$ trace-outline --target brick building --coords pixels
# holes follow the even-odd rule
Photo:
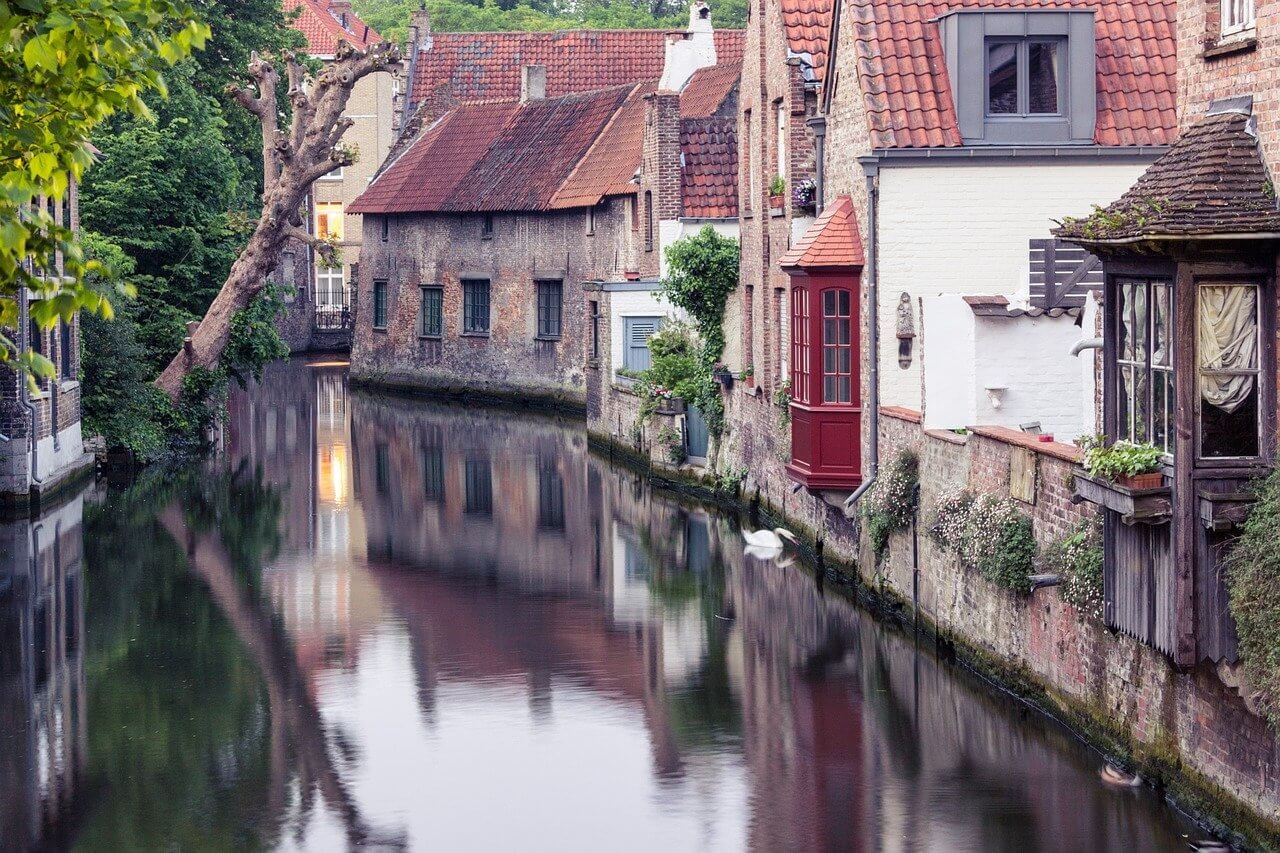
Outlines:
[[[1181,665],[1236,662],[1236,636],[1223,579],[1222,557],[1250,503],[1248,482],[1273,468],[1277,426],[1276,357],[1276,277],[1280,216],[1272,178],[1280,161],[1280,81],[1277,76],[1280,3],[1245,0],[1179,4],[1178,53],[1180,139],[1119,198],[1097,214],[1065,224],[1060,235],[1102,257],[1106,288],[1102,354],[1104,429],[1109,438],[1151,443],[1163,452],[1162,485],[1139,492],[1085,479],[1080,493],[1100,507],[1106,522],[1105,586],[1107,622],[1170,655]]]
[[[31,351],[51,360],[55,376],[38,380],[35,392],[30,389],[26,376],[0,366],[0,505],[34,506],[38,501],[92,466],[93,456],[85,453],[81,431],[80,382],[80,341],[78,317],[66,322],[59,320],[52,329],[42,329],[30,318],[29,303],[39,296],[24,289],[19,295],[19,329],[6,332],[21,351]],[[73,182],[64,198],[42,201],[51,217],[70,229],[79,229],[78,190]],[[62,260],[60,255],[55,262],[60,272]]]
[[[360,215],[349,212],[350,204],[366,188],[389,151],[395,138],[394,102],[400,84],[393,74],[381,71],[362,78],[352,90],[344,116],[353,122],[342,137],[342,144],[357,149],[357,162],[337,169],[314,183],[309,203],[311,210],[309,225],[310,232],[336,240],[342,261],[337,267],[327,267],[309,246],[290,242],[274,275],[283,288],[288,310],[280,322],[281,334],[293,351],[349,349],[352,324],[352,283],[359,263],[363,230]],[[299,12],[292,25],[306,37],[309,56],[322,62],[334,59],[341,40],[361,50],[379,42],[381,37],[353,13],[349,0],[285,0],[285,12]]]

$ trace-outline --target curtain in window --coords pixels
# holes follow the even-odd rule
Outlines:
[[[1200,389],[1204,401],[1228,413],[1234,413],[1253,392],[1255,378],[1252,374],[1241,375],[1216,371],[1250,371],[1257,367],[1258,344],[1257,323],[1257,288],[1250,286],[1200,286],[1198,343],[1201,368]]]

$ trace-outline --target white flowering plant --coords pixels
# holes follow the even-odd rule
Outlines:
[[[1042,561],[1042,567],[1045,571],[1058,574],[1062,581],[1060,591],[1062,598],[1074,606],[1081,616],[1099,621],[1103,620],[1103,559],[1102,538],[1097,521],[1085,521],[1074,531],[1046,548]]]
[[[903,450],[896,455],[882,471],[866,498],[862,506],[863,515],[867,522],[869,536],[878,563],[887,549],[891,534],[906,528],[915,512],[918,499],[918,458],[913,451]]]
[[[1030,592],[1030,575],[1034,569],[1037,549],[1031,519],[1020,511],[1014,500],[993,495],[974,496],[966,490],[945,496],[937,502],[931,533],[935,541],[943,548],[956,554],[963,566],[976,570],[996,584],[1021,593]]]

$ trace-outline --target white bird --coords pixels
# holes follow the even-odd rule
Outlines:
[[[793,543],[797,541],[795,535],[783,528],[775,528],[774,530],[742,531],[742,535],[750,548],[773,550],[781,550],[784,545],[784,540]]]
[[[1141,778],[1136,774],[1130,774],[1123,771],[1108,763],[1102,769],[1099,774],[1103,782],[1116,787],[1136,787],[1142,784]]]

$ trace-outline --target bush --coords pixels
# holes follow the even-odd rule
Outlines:
[[[1236,622],[1239,655],[1247,681],[1256,692],[1255,701],[1274,727],[1280,728],[1280,569],[1280,477],[1280,476],[1278,471],[1256,485],[1257,501],[1246,520],[1240,536],[1226,557],[1226,573],[1230,610]]]
[[[1134,476],[1157,471],[1160,465],[1161,450],[1150,444],[1121,440],[1109,446],[1105,444],[1105,437],[1097,436],[1083,440],[1080,444],[1085,451],[1084,466],[1091,476],[1113,481],[1125,476]]]
[[[962,491],[939,500],[930,533],[940,546],[955,553],[963,565],[976,570],[993,583],[1020,593],[1029,593],[1031,585],[1029,577],[1033,571],[1037,549],[1031,519],[1022,513],[1012,499],[986,495],[975,498],[972,494]]]
[[[1075,607],[1080,615],[1101,621],[1103,617],[1103,558],[1102,539],[1096,521],[1088,521],[1083,523],[1072,533],[1049,546],[1043,555],[1042,564],[1044,570],[1058,574],[1062,580],[1060,588],[1061,597]]]
[[[881,473],[864,501],[862,510],[877,563],[881,560],[888,546],[891,534],[906,528],[914,515],[917,506],[918,458],[911,450],[903,450],[894,457]]]

